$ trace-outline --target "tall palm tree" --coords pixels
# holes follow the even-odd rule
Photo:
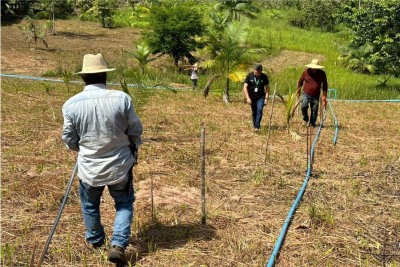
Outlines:
[[[226,14],[228,22],[229,21],[235,20],[239,20],[244,17],[250,18],[251,19],[255,18],[257,13],[260,13],[261,9],[254,5],[252,0],[223,0],[219,2],[221,3],[216,4],[215,9],[221,12],[227,13]]]

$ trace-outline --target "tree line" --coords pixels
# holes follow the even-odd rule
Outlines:
[[[144,15],[139,18],[147,21],[147,26],[135,57],[141,65],[143,72],[151,54],[165,54],[171,57],[176,66],[184,62],[194,63],[200,60],[203,68],[209,69],[212,74],[208,86],[216,79],[225,79],[224,99],[229,99],[230,81],[240,81],[252,59],[253,54],[266,52],[264,47],[250,47],[247,38],[248,29],[254,19],[264,10],[290,9],[292,15],[288,22],[293,26],[308,29],[312,28],[332,32],[345,29],[351,32],[351,40],[347,45],[339,47],[342,53],[338,61],[353,71],[374,74],[382,74],[399,77],[400,69],[400,0],[316,0],[312,1],[300,0],[270,0],[264,1],[246,0],[197,1],[191,0],[43,0],[39,2],[32,2],[25,15],[25,20],[44,18],[49,20],[54,35],[56,19],[71,14],[83,20],[95,19],[104,27],[114,27],[114,20],[117,10],[129,7]],[[18,2],[23,0],[10,0],[8,3]]]

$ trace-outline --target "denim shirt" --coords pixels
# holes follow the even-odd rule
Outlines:
[[[130,143],[135,143],[137,149],[141,143],[141,137],[143,130],[142,125],[135,111],[130,96],[121,91],[107,89],[104,84],[93,84],[85,87],[83,91],[66,101],[62,108],[64,120],[62,138],[67,147],[72,150],[78,151],[78,176],[83,182],[95,187],[107,185],[116,184],[127,178],[128,172],[133,165],[134,160],[129,147]]]

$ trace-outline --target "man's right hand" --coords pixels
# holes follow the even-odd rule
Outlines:
[[[129,147],[131,151],[131,155],[132,153],[134,160],[134,164],[132,165],[137,165],[138,163],[138,149],[137,149],[135,144],[130,144]]]
[[[251,105],[252,103],[251,99],[249,98],[247,98],[247,104]]]
[[[327,99],[326,96],[323,96],[322,99],[322,103],[323,107],[326,107],[327,103]]]

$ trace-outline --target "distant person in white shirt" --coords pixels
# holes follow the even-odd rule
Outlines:
[[[199,80],[198,69],[198,63],[195,63],[193,66],[192,64],[191,73],[192,89],[196,89],[197,88],[198,78]]]

